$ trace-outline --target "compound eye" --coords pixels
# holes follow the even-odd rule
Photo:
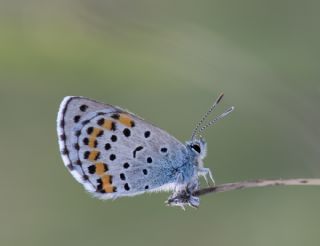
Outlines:
[[[191,145],[191,148],[195,150],[196,152],[200,153],[201,151],[201,149],[199,145],[197,144],[193,144],[195,145]]]

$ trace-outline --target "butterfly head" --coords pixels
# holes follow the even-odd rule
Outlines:
[[[207,147],[206,141],[201,137],[200,133],[204,131],[206,128],[214,124],[226,116],[234,110],[234,107],[231,107],[210,121],[208,123],[204,124],[207,118],[221,101],[224,95],[222,92],[210,108],[203,116],[196,126],[192,133],[191,140],[186,143],[186,146],[190,149],[191,153],[195,155],[198,162],[197,161],[198,166],[202,166],[202,160],[206,157]],[[199,138],[196,137],[199,136]]]
[[[195,155],[196,159],[197,159],[200,161],[201,161],[206,157],[207,149],[207,145],[206,141],[202,138],[198,138],[200,139],[195,139],[191,141],[187,141],[186,144],[187,147],[192,154]]]

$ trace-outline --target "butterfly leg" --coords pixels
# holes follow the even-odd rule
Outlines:
[[[212,173],[210,169],[208,168],[207,168],[201,167],[203,168],[198,168],[198,175],[203,176],[208,186],[208,182],[207,177],[208,175],[209,177],[213,183],[213,186],[215,186],[215,181],[214,181]]]
[[[181,189],[178,189],[168,198],[167,203],[168,205],[173,206],[178,206],[182,208],[183,210],[185,205],[188,205],[192,207],[197,208],[199,205],[200,201],[199,197],[193,195],[193,193],[198,187],[198,182],[195,181],[190,183],[189,184]]]

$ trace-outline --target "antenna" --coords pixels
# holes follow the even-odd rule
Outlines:
[[[204,126],[198,131],[199,133],[203,131],[208,127],[214,124],[225,117],[229,114],[234,110],[234,107],[233,106],[231,107],[221,114],[209,122],[209,123]]]
[[[194,129],[192,133],[191,140],[191,142],[194,138],[198,130],[198,129],[204,121],[210,114],[219,103],[222,99],[224,95],[222,92],[210,108],[203,116]]]

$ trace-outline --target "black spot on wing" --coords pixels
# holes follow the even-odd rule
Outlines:
[[[106,143],[104,148],[106,149],[104,150],[109,150],[111,147],[110,143]]]
[[[122,180],[126,180],[125,174],[124,173],[120,173],[120,179]]]
[[[112,135],[110,139],[111,139],[112,142],[116,142],[117,140],[117,136],[116,135]]]
[[[118,114],[113,114],[112,113],[111,118],[118,120],[120,117],[120,115]]]
[[[136,154],[137,152],[142,150],[143,148],[143,146],[138,146],[133,152],[133,157],[136,158]]]
[[[166,153],[167,152],[167,148],[164,147],[159,150],[163,153]]]
[[[84,144],[87,145],[89,144],[89,139],[88,138],[84,138],[83,141]]]
[[[75,143],[74,146],[74,148],[78,151],[80,148],[79,144],[77,143]]]
[[[127,183],[125,183],[124,188],[127,192],[128,191],[130,190],[129,184]]]
[[[94,165],[92,165],[88,167],[88,170],[90,174],[94,174],[96,171],[96,166]]]
[[[106,119],[102,118],[98,120],[97,123],[100,127],[101,126],[104,124],[105,120]]]
[[[83,112],[85,112],[87,110],[88,106],[86,105],[82,105],[78,108]]]
[[[76,115],[75,117],[74,115],[74,122],[77,123],[80,121],[81,116],[80,115]]]
[[[149,138],[151,134],[151,132],[149,131],[145,131],[144,136],[146,137],[144,138]]]
[[[112,161],[116,159],[116,155],[115,154],[111,154],[109,157],[110,160]]]
[[[88,127],[87,129],[87,133],[88,135],[92,134],[92,133],[94,129],[93,127]]]
[[[131,131],[127,128],[126,127],[123,131],[124,136],[129,137],[131,135]]]

